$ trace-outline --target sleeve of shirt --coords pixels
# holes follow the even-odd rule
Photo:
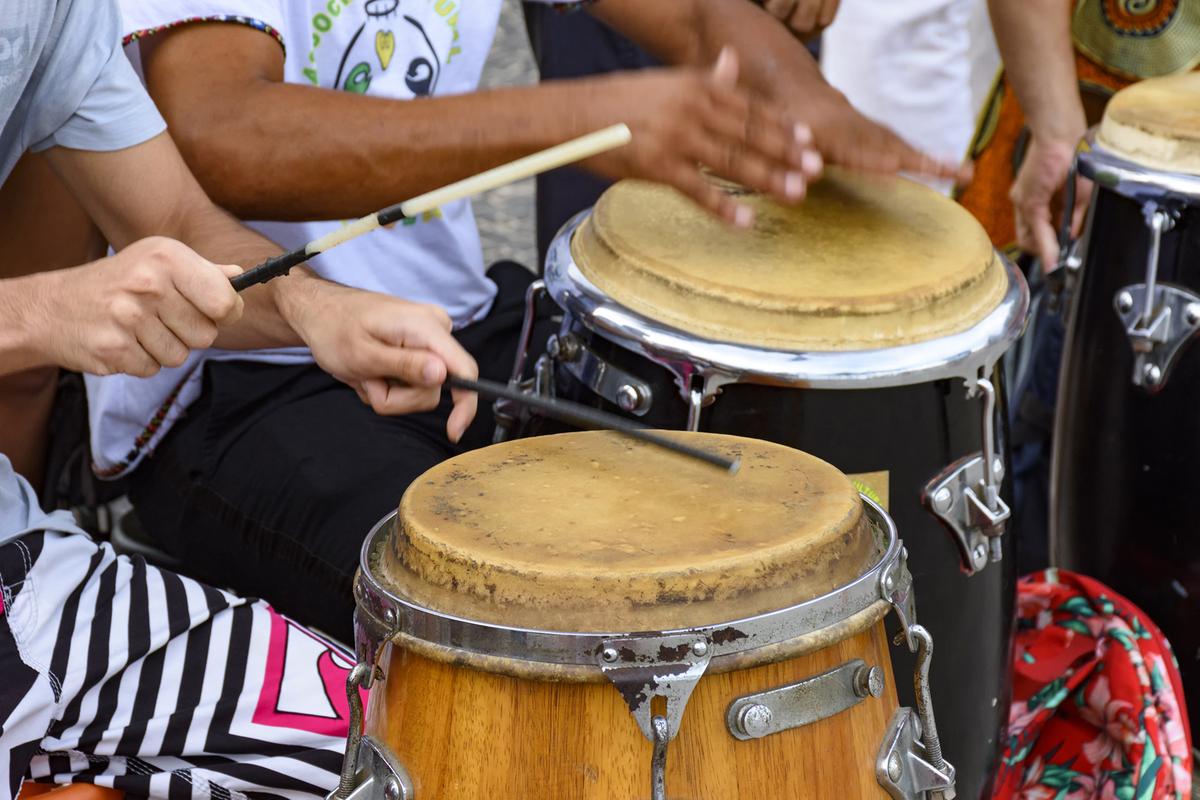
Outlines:
[[[114,151],[137,145],[163,132],[166,124],[130,64],[118,42],[114,39],[112,48],[97,77],[67,120],[49,136],[31,145],[35,152],[56,146],[95,151]]]
[[[286,29],[285,5],[289,0],[120,0],[123,23],[123,40],[127,43],[182,25],[198,22],[214,22],[238,24],[259,30],[275,39],[286,50],[287,44],[282,33]]]

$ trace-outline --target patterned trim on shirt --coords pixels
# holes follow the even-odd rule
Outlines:
[[[283,50],[286,58],[286,46],[282,34],[274,27],[262,21],[249,17],[237,15],[220,14],[207,16],[196,16],[183,19],[155,27],[136,30],[123,38],[123,45],[128,45],[135,41],[184,25],[201,22],[209,22],[228,23],[244,25],[268,34],[278,42]]]
[[[121,461],[107,468],[101,468],[93,462],[92,467],[94,474],[101,479],[118,477],[126,471],[138,458],[160,429],[168,414],[188,379],[184,377],[174,388],[159,407],[151,419],[135,439],[132,448]]]

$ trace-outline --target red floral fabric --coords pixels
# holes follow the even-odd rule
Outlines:
[[[1178,666],[1164,635],[1136,606],[1096,580],[1062,570],[1046,570],[1021,579],[1018,589],[1018,627],[1014,652],[1014,684],[1007,743],[994,797],[1036,800],[1071,800],[1086,798],[1113,798],[1117,800],[1187,800],[1191,791],[1191,741]]]

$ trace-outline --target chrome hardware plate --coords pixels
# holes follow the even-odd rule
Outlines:
[[[1200,328],[1200,296],[1188,290],[1169,285],[1154,286],[1154,298],[1148,303],[1147,284],[1139,283],[1126,286],[1117,292],[1114,298],[1114,309],[1124,326],[1134,353],[1133,383],[1153,394],[1165,387],[1171,369],[1185,346]],[[1151,308],[1149,323],[1145,314],[1145,308]]]
[[[548,349],[551,355],[575,378],[594,393],[625,411],[642,417],[650,410],[653,400],[652,388],[643,381],[606,361],[588,347],[576,335],[565,333],[553,338]]]
[[[985,567],[989,561],[990,541],[1002,535],[1012,511],[998,495],[995,499],[996,510],[989,508],[980,493],[985,481],[985,459],[980,453],[961,459],[931,481],[924,490],[922,501],[926,508],[940,520],[950,532],[959,551],[965,571],[971,576]]]
[[[955,772],[952,765],[945,763],[941,769],[936,769],[928,760],[925,746],[921,740],[920,724],[916,714],[911,708],[898,708],[891,720],[876,762],[876,774],[878,782],[894,800],[917,800],[922,797],[931,800],[952,800],[955,796],[954,786]]]
[[[596,662],[604,675],[620,692],[643,735],[653,744],[656,740],[651,706],[655,697],[662,697],[666,703],[667,742],[675,738],[690,695],[710,663],[712,648],[708,639],[694,635],[685,634],[607,639],[603,642],[596,655]]]
[[[369,736],[363,736],[357,752],[357,767],[355,773],[355,783],[350,793],[339,795],[339,789],[326,796],[328,800],[415,800],[415,790],[413,782],[405,769],[383,745]]]
[[[751,740],[810,724],[850,709],[869,696],[880,697],[884,689],[883,671],[876,667],[868,667],[862,659],[854,659],[819,675],[788,685],[736,698],[727,708],[726,723],[730,734],[740,740]]]

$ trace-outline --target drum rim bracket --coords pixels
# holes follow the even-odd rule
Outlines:
[[[355,764],[353,782],[348,786],[340,786],[326,796],[326,800],[414,800],[416,795],[413,781],[403,766],[386,747],[369,735],[363,735],[354,751],[347,750],[346,761]]]

